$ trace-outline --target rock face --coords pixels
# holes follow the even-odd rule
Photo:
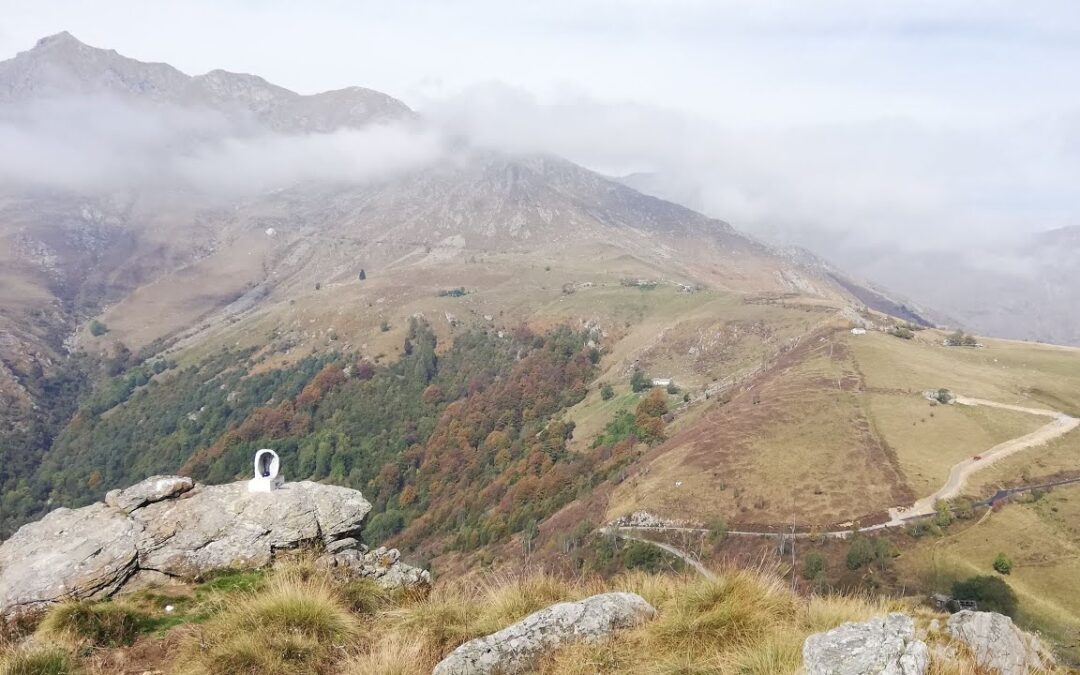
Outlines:
[[[154,476],[128,488],[109,491],[105,496],[104,500],[106,504],[123,510],[129,513],[145,505],[176,496],[195,487],[192,479],[186,477],[171,476]]]
[[[262,567],[272,562],[275,551],[310,544],[327,546],[329,563],[354,575],[374,577],[387,586],[426,584],[431,580],[427,572],[401,563],[397,551],[382,549],[370,554],[357,538],[372,505],[356,490],[310,482],[289,483],[270,493],[248,493],[245,482],[214,486],[195,484],[189,478],[157,475],[131,487],[110,492],[105,502],[78,509],[59,508],[37,522],[28,524],[0,546],[0,616],[8,616],[68,599],[104,598],[118,591],[129,579],[164,578],[195,580],[217,570]]]
[[[596,595],[581,601],[556,604],[530,615],[521,621],[493,634],[467,642],[456,649],[434,668],[433,675],[483,675],[497,673],[504,675],[526,671],[536,658],[546,651],[569,642],[580,640],[592,641],[604,638],[616,630],[633,626],[654,616],[656,610],[639,595],[619,592]]]
[[[1009,617],[991,612],[977,612],[965,610],[952,615],[947,621],[947,630],[954,639],[964,642],[969,648],[977,663],[984,668],[1002,675],[1023,675],[1030,672],[1038,672],[1053,664],[1053,658],[1039,639],[1018,629]]]
[[[929,652],[926,643],[916,639],[913,619],[902,614],[894,613],[884,617],[877,617],[861,623],[846,623],[829,631],[812,635],[805,642],[803,648],[804,669],[807,675],[924,675],[929,667]]]

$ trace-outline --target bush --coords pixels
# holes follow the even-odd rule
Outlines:
[[[636,393],[650,389],[652,385],[651,380],[643,370],[635,367],[631,376],[630,383],[632,391]]]
[[[105,324],[94,318],[89,325],[89,329],[92,335],[96,337],[99,337],[107,333],[109,330]]]
[[[820,552],[811,552],[805,556],[804,561],[802,575],[805,580],[814,580],[824,574],[826,565],[825,557]]]
[[[610,383],[604,383],[601,387],[600,392],[602,400],[605,401],[611,400],[614,396],[614,389]]]
[[[971,600],[977,602],[980,610],[987,611],[994,611],[1011,616],[1015,613],[1018,602],[1016,594],[1006,582],[999,577],[984,575],[980,575],[953,584],[952,595],[958,600]]]
[[[1003,575],[1009,575],[1011,572],[1013,564],[1011,560],[1002,552],[997,554],[993,562],[993,569]]]
[[[874,549],[873,545],[869,539],[860,535],[856,535],[849,546],[846,558],[846,566],[851,570],[856,570],[870,563],[874,560]]]
[[[677,395],[680,391],[674,382],[668,384],[666,391],[670,395]]]
[[[719,517],[715,517],[709,521],[706,525],[708,532],[707,536],[710,542],[714,545],[722,541],[727,537],[728,529],[725,521]]]
[[[131,645],[149,622],[147,615],[133,609],[114,602],[95,603],[87,601],[66,602],[53,608],[46,615],[39,629],[43,634],[55,637],[68,636],[87,641],[96,647],[110,647]]]
[[[933,517],[932,522],[940,528],[947,528],[953,523],[953,516],[948,504],[944,500],[939,500],[935,505],[935,514]]]
[[[900,325],[890,328],[887,332],[892,336],[907,340],[913,339],[914,333],[909,327]]]
[[[682,565],[680,561],[656,546],[643,542],[631,540],[623,549],[621,558],[625,568],[641,570],[653,573],[670,569],[681,569]]]
[[[370,519],[364,531],[364,539],[369,542],[380,543],[401,531],[405,526],[405,513],[399,510],[391,509],[381,513],[377,514]]]

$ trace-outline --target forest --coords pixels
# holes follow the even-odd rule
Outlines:
[[[622,412],[584,454],[566,449],[575,427],[563,419],[565,410],[585,397],[601,353],[585,346],[591,336],[562,326],[539,336],[524,326],[500,333],[475,328],[461,332],[445,350],[424,320],[412,320],[397,362],[381,366],[346,352],[308,357],[286,368],[262,371],[250,351],[224,350],[183,369],[157,358],[135,362],[92,384],[82,384],[72,412],[36,466],[23,465],[4,495],[4,528],[8,531],[58,505],[80,506],[101,498],[106,490],[128,485],[156,473],[182,473],[211,484],[246,478],[254,450],[265,446],[278,451],[286,480],[319,480],[360,489],[374,506],[366,537],[434,555],[444,549],[472,550],[520,532],[535,533],[538,522],[608,478],[633,459],[637,443],[661,438],[666,405],[661,393],[643,400],[634,414]]]

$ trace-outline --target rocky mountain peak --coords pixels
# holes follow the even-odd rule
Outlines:
[[[218,70],[192,77],[167,64],[144,62],[124,56],[115,51],[88,46],[66,31],[40,39],[33,48],[0,63],[0,103],[24,103],[42,99],[87,96],[108,96],[141,103],[164,103],[186,108],[209,108],[233,117],[252,117],[259,123],[273,130],[285,132],[328,132],[343,128],[357,128],[372,123],[412,118],[413,113],[403,102],[380,92],[356,87],[309,95],[301,95],[255,75]]]

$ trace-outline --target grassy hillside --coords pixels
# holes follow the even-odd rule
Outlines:
[[[977,574],[995,574],[992,564],[998,553],[1004,553],[1013,563],[1010,572],[1005,578],[1020,598],[1019,620],[1046,633],[1067,651],[1074,660],[1080,661],[1080,589],[1075,582],[1080,576],[1080,486],[1060,487],[1038,498],[1008,505],[987,515],[969,526],[957,528],[941,538],[922,541],[904,554],[897,567],[902,578],[925,587],[946,591],[954,580]]]

